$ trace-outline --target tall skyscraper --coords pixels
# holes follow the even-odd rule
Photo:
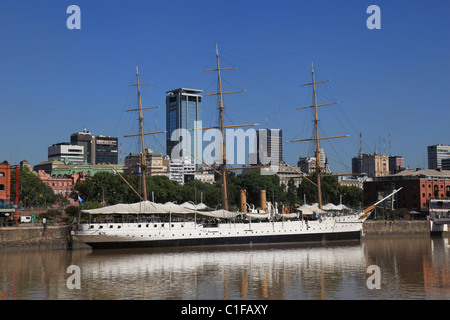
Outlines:
[[[437,144],[439,145],[435,145],[429,146],[427,147],[428,153],[428,169],[441,169],[442,167],[442,160],[445,159],[450,159],[450,145],[445,145]]]
[[[180,88],[167,92],[166,103],[166,140],[167,154],[173,159],[177,158],[182,159],[188,157],[197,168],[201,166],[201,162],[190,154],[192,154],[201,159],[202,151],[202,130],[191,130],[202,127],[202,110],[201,105],[202,97],[200,94],[203,90]],[[181,131],[176,132],[177,129],[186,129]]]
[[[280,165],[283,159],[282,140],[282,130],[278,129],[258,129],[256,132],[254,149],[256,153],[250,152],[249,159],[249,165]]]

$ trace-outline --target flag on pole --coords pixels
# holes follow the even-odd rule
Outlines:
[[[83,202],[83,200],[80,196],[79,194],[78,196],[78,200],[81,205]]]

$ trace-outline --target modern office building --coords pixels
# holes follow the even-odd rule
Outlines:
[[[446,159],[442,159],[442,170],[450,170],[450,158]]]
[[[83,146],[84,150],[83,156],[84,162],[85,163],[94,163],[95,159],[92,158],[92,153],[93,137],[90,132],[85,129],[84,130],[83,132],[73,133],[70,140],[71,145],[74,145]]]
[[[283,160],[282,137],[282,130],[278,129],[269,129],[258,129],[256,132],[255,143],[254,148],[254,152],[250,152],[249,159],[249,165],[270,165],[279,166]]]
[[[67,142],[62,143],[54,144],[48,148],[48,161],[56,160],[60,160],[67,164],[84,164],[84,146],[72,145]]]
[[[171,159],[169,163],[170,168],[170,172],[169,176],[170,180],[175,181],[182,185],[187,182],[195,179],[195,172],[193,172],[195,169],[195,165],[191,163],[190,158],[187,157],[183,159]]]
[[[201,93],[203,90],[180,88],[167,92],[166,103],[166,141],[167,153],[172,160],[188,157],[197,168],[201,166],[201,162],[190,154],[194,154],[198,158],[202,159],[202,130],[193,130],[193,129],[202,127],[202,109],[201,105],[202,99]],[[186,130],[175,131],[178,129],[184,129]]]
[[[94,164],[118,164],[118,137],[112,137],[100,135],[96,135],[98,136],[94,136],[94,147],[91,147],[92,151],[92,158],[95,159]]]
[[[118,164],[118,138],[101,135],[93,136],[91,132],[84,129],[85,131],[71,134],[71,145],[83,146],[84,150],[83,158],[85,163],[90,164]]]
[[[389,156],[389,172],[392,174],[394,174],[402,171],[405,170],[404,159],[403,157],[399,156]]]
[[[362,154],[359,154],[359,155],[352,158],[352,173],[354,177],[360,176],[362,173]]]
[[[444,145],[439,144],[430,146],[427,147],[428,155],[428,169],[438,169],[442,168],[442,160],[445,159],[450,159],[450,145]]]

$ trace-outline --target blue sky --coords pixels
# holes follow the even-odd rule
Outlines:
[[[225,96],[226,120],[228,124],[257,123],[283,129],[284,159],[294,165],[299,156],[308,156],[313,147],[308,143],[286,143],[292,139],[310,138],[312,134],[312,113],[294,108],[310,105],[312,98],[311,89],[297,86],[310,81],[312,61],[315,67],[317,80],[332,80],[318,87],[318,103],[338,101],[338,105],[320,108],[321,135],[351,134],[349,138],[322,143],[334,172],[350,172],[351,158],[359,151],[359,132],[363,133],[363,148],[365,152],[384,151],[389,155],[389,132],[391,137],[391,154],[404,156],[406,165],[414,168],[427,166],[426,146],[436,144],[450,144],[450,92],[450,33],[448,25],[450,2],[445,0],[419,1],[381,1],[377,0],[259,1],[246,0],[210,1],[91,1],[78,0],[64,1],[10,1],[0,4],[0,161],[6,160],[14,164],[24,159],[34,165],[47,160],[47,148],[55,143],[69,141],[72,133],[88,129],[93,133],[120,137],[122,159],[127,153],[137,151],[136,143],[121,137],[134,132],[137,117],[123,111],[136,105],[136,90],[125,86],[135,82],[135,66],[139,65],[141,81],[154,83],[142,90],[143,106],[162,106],[156,111],[148,111],[145,116],[147,131],[165,130],[165,92],[180,87],[201,89],[208,93],[216,92],[216,74],[200,72],[215,67],[215,45],[219,46],[222,67],[239,67],[223,73],[223,86],[225,91],[245,89],[244,93]],[[381,30],[370,30],[366,27],[367,7],[374,4],[381,8]],[[68,30],[66,8],[73,3],[81,8],[81,30]],[[204,98],[204,123],[215,124],[217,103],[216,98]],[[147,138],[147,146],[164,153],[165,137],[160,134],[155,145],[154,137]]]

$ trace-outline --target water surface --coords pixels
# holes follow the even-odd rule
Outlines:
[[[144,300],[167,299],[187,300],[260,299],[282,300],[351,299],[423,299],[450,300],[450,250],[448,237],[407,236],[366,237],[360,241],[308,244],[262,246],[203,247],[171,249],[71,250],[49,249],[4,249],[0,251],[0,299],[45,300],[82,300],[91,299]],[[380,272],[380,289],[369,289],[367,285],[368,276],[367,269],[370,265],[378,265]],[[71,264],[80,267],[80,289],[68,289],[67,279],[73,274],[66,271]]]

